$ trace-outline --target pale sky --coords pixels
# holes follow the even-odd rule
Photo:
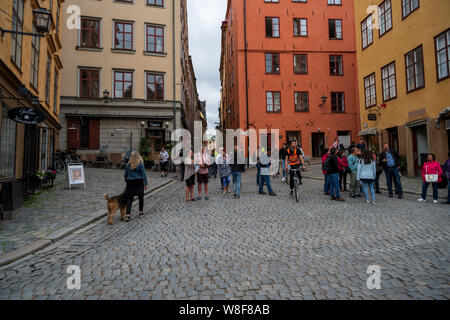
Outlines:
[[[219,116],[218,112],[220,97],[220,74],[219,70],[220,66],[221,40],[221,23],[224,19],[226,11],[227,0],[187,0],[188,4],[188,19],[190,55],[191,55],[197,80],[197,88],[200,100],[206,100],[207,117],[209,129],[215,129],[214,122],[219,122]]]

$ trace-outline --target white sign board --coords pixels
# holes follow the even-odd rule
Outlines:
[[[68,163],[68,170],[69,188],[71,188],[71,185],[84,184],[85,189],[86,188],[85,181],[84,169],[83,164],[77,163]]]

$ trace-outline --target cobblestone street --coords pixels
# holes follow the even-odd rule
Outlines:
[[[288,194],[288,186],[278,178],[272,180],[276,198],[257,194],[254,169],[244,174],[241,199],[235,200],[230,193],[224,196],[220,193],[220,179],[210,181],[210,199],[187,204],[184,197],[184,183],[177,182],[146,198],[145,217],[139,218],[134,214],[131,223],[118,223],[108,227],[104,219],[28,257],[0,269],[0,299],[450,299],[450,270],[448,266],[449,234],[449,207],[441,204],[417,203],[415,195],[405,194],[404,200],[388,199],[386,191],[377,199],[378,205],[368,205],[362,200],[347,199],[344,203],[334,202],[322,194],[322,181],[304,178],[298,205]],[[68,290],[65,284],[69,275],[66,271],[69,265],[78,265],[81,269],[81,290]],[[371,265],[379,265],[381,269],[381,290],[367,289],[367,268]]]

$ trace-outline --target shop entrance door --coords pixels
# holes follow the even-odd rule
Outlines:
[[[320,157],[325,145],[324,138],[324,133],[312,133],[312,156],[315,157]]]
[[[389,146],[394,149],[397,153],[399,153],[398,134],[398,128],[396,127],[394,128],[392,128],[388,129],[389,141]]]
[[[38,154],[39,140],[38,127],[35,125],[25,125],[24,158],[24,170],[25,188],[25,192],[29,194],[33,194],[36,187],[35,181],[34,177],[38,167]]]
[[[147,130],[146,132],[146,136],[149,141],[150,146],[150,150],[149,159],[159,163],[159,156],[162,146],[164,146],[164,131],[162,130]]]
[[[423,164],[426,160],[428,149],[427,134],[427,130],[425,125],[412,128],[413,144],[414,172],[416,176],[420,176]]]

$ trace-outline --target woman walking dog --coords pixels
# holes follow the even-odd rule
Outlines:
[[[139,197],[139,216],[143,216],[144,196],[144,189],[147,190],[148,186],[148,181],[146,175],[142,157],[140,155],[137,151],[133,151],[131,155],[130,159],[126,167],[124,176],[126,183],[126,189],[125,193],[127,198],[127,203],[126,222],[129,222],[131,219],[131,207],[135,196]]]

